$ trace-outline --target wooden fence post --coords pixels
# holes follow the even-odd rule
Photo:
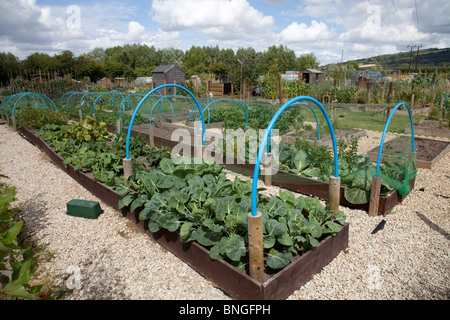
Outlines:
[[[11,117],[12,121],[13,131],[17,131],[17,126],[16,119],[15,115],[12,115]]]
[[[372,185],[371,189],[370,198],[369,210],[368,212],[369,216],[374,216],[378,215],[379,202],[381,187],[381,177],[375,177],[375,175],[372,179]]]
[[[124,158],[123,161],[124,179],[126,184],[128,185],[128,180],[127,182],[128,177],[132,175],[132,164],[131,159],[128,159]]]
[[[340,177],[338,177],[330,176],[329,181],[329,200],[328,198],[329,205],[329,209],[333,211],[335,214],[338,210],[339,212],[340,194]]]
[[[387,101],[389,104],[391,99],[392,98],[393,92],[393,82],[390,82],[389,87],[389,89]]]
[[[250,276],[256,280],[260,282],[264,282],[264,272],[263,239],[263,220],[261,212],[257,212],[257,216],[253,216],[251,212],[248,215],[248,231],[249,253],[249,262]]]
[[[155,146],[154,141],[154,124],[151,124],[149,127],[149,142],[152,147],[154,147]]]
[[[120,118],[116,120],[116,129],[117,133],[121,133],[122,131],[122,119]]]

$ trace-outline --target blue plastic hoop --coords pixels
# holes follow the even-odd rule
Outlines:
[[[305,100],[315,103],[319,107],[323,114],[327,122],[330,132],[332,140],[334,157],[335,175],[336,179],[339,175],[337,149],[336,141],[333,128],[330,119],[323,106],[316,99],[306,96],[301,96],[292,99],[285,103],[275,114],[271,120],[265,132],[260,145],[258,153],[253,176],[252,189],[251,207],[252,211],[252,217],[257,215],[256,201],[257,195],[257,185],[261,160],[270,134],[277,120],[284,110],[291,106],[293,104],[298,101]]]
[[[23,98],[27,96],[34,95],[36,95],[41,98],[41,99],[45,104],[48,108],[49,106],[46,101],[41,97],[43,97],[47,98],[55,108],[56,111],[58,111],[57,107],[56,106],[52,100],[45,95],[38,93],[28,93],[23,95],[15,102],[15,103],[13,107],[12,114],[13,116],[14,114],[15,108],[18,102]]]
[[[174,87],[179,88],[184,90],[193,98],[196,103],[200,113],[202,121],[202,146],[205,146],[205,124],[203,114],[198,101],[196,98],[189,90],[182,86],[175,84],[165,84],[167,85],[162,85],[152,90],[148,93],[146,95],[140,102],[136,108],[131,119],[130,124],[128,128],[127,138],[126,145],[126,159],[129,159],[129,154],[130,140],[133,122],[139,110],[143,103],[153,92],[157,91],[162,88],[167,87]]]
[[[397,104],[390,113],[385,125],[381,140],[378,154],[376,172],[376,176],[380,175],[379,174],[381,159],[384,142],[387,130],[392,117],[397,109],[401,106],[406,106],[409,114],[410,120],[411,131],[412,139],[412,148],[411,153],[415,153],[414,132],[413,120],[412,115],[410,108],[406,103],[402,102],[402,103]]]

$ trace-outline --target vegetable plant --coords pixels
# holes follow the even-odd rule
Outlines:
[[[354,204],[362,204],[367,203],[370,199],[370,195],[372,179],[376,174],[375,166],[366,154],[357,155],[358,138],[347,141],[341,140],[337,142],[339,165],[339,175],[341,178],[341,185],[345,187],[344,195],[345,199]],[[334,174],[334,161],[330,149],[325,146],[320,146],[304,141],[297,140],[296,146],[279,145],[279,156],[280,170],[287,172],[321,180],[328,183],[330,175]],[[409,194],[409,180],[415,176],[417,170],[413,161],[400,161],[400,159],[394,159],[383,163],[380,167],[380,173],[382,178],[381,191],[381,195],[385,195],[390,193],[395,189],[405,195]]]
[[[211,259],[225,259],[238,268],[245,270],[248,260],[248,251],[247,215],[251,210],[251,180],[244,181],[236,177],[234,181],[228,180],[223,170],[223,166],[203,161],[201,164],[183,164],[175,165],[170,158],[164,158],[155,170],[147,171],[137,170],[129,177],[128,184],[119,185],[115,190],[121,197],[119,204],[120,209],[129,206],[131,211],[138,210],[140,219],[147,221],[150,230],[155,233],[162,228],[179,233],[182,242],[196,241],[210,250]],[[281,269],[289,264],[293,256],[303,253],[318,245],[323,236],[339,232],[345,220],[345,216],[341,211],[334,214],[321,204],[317,198],[295,197],[291,191],[280,191],[278,196],[267,197],[258,193],[258,206],[263,215],[264,227],[264,247],[266,266],[272,269]]]

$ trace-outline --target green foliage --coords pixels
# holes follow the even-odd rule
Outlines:
[[[376,174],[375,166],[365,154],[357,155],[358,138],[346,141],[341,139],[337,143],[338,148],[339,174],[341,178],[341,186],[345,187],[344,195],[345,199],[354,204],[362,204],[367,203],[370,199],[370,192],[372,183],[372,179]],[[279,157],[280,169],[284,171],[312,178],[316,178],[325,182],[329,182],[329,176],[334,174],[334,160],[332,156],[331,151],[328,147],[315,145],[305,141],[297,140],[296,146],[279,145]],[[402,195],[406,195],[410,193],[409,182],[416,174],[417,170],[413,161],[408,159],[402,160],[397,159],[394,161],[389,161],[380,165],[380,175],[382,178],[381,195],[386,195],[390,193],[395,189],[399,191]]]
[[[128,181],[129,187],[125,184],[117,186],[116,191],[121,197],[119,204],[120,208],[129,206],[131,211],[139,209],[139,219],[148,221],[149,230],[156,232],[162,228],[179,233],[182,242],[196,241],[210,250],[211,259],[225,259],[244,271],[248,260],[247,251],[248,244],[247,223],[247,213],[251,211],[251,180],[243,181],[236,177],[234,181],[228,180],[221,166],[204,162],[200,164],[174,164],[171,159],[165,158],[160,163],[158,168],[150,171],[135,171]],[[258,193],[258,205],[264,217],[264,248],[267,259],[266,264],[268,268],[280,269],[288,265],[292,257],[317,246],[324,235],[337,233],[341,228],[345,220],[343,213],[338,211],[332,219],[332,212],[323,207],[317,198],[295,198],[294,194],[288,191],[280,191],[279,196],[268,198]]]
[[[245,128],[246,124],[245,112],[240,105],[234,105],[232,108],[218,107],[217,110],[210,109],[210,114],[209,123],[224,122],[223,129],[234,129]],[[256,130],[267,128],[268,125],[275,114],[278,110],[278,108],[270,106],[263,106],[255,105],[250,108],[245,107],[248,119],[248,126]],[[289,108],[284,111],[275,123],[274,128],[279,130],[279,134],[282,135],[292,131],[291,127],[299,129],[303,126],[304,117],[300,109],[301,108]]]
[[[67,123],[68,119],[67,114],[63,112],[59,112],[55,110],[43,109],[27,108],[21,111],[17,116],[17,120],[19,124],[27,128],[32,129],[38,129],[47,124],[58,125],[63,125]]]
[[[125,125],[129,125],[131,121],[132,115],[122,112],[121,115],[119,111],[114,111],[110,112],[98,110],[96,112],[96,117],[97,121],[99,121],[107,123],[112,125],[116,125],[116,122],[121,116],[122,120],[122,124]],[[133,125],[138,125],[142,124],[150,122],[148,121],[150,120],[145,118],[145,117],[138,113],[135,117],[134,122],[133,120]]]
[[[14,218],[14,214],[18,211],[10,208],[10,204],[17,199],[15,197],[16,194],[15,187],[11,187],[0,181],[0,299],[23,299],[32,300],[39,299],[42,285],[30,285],[29,283],[34,272],[37,260],[37,257],[30,257],[31,250],[20,245],[18,238],[23,226],[23,221],[18,221]],[[2,178],[6,177],[0,174]]]
[[[44,126],[41,130],[36,131],[36,134],[42,136],[50,145],[64,160],[65,165],[72,164],[75,171],[92,172],[95,180],[105,183],[108,186],[112,187],[122,180],[120,177],[123,173],[123,160],[126,156],[126,136],[123,132],[116,135],[108,133],[104,122],[98,122],[89,117],[82,122],[75,122],[65,126],[49,125]],[[142,138],[139,136],[130,138],[130,146],[129,150],[134,168],[143,168],[147,165],[152,166],[157,166],[161,160],[166,157],[170,157],[170,151],[166,148],[161,149],[152,147]]]

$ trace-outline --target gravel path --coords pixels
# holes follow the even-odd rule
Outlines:
[[[51,278],[55,286],[67,291],[64,298],[68,300],[103,299],[187,299],[198,300],[231,298],[218,289],[183,262],[138,230],[134,224],[110,207],[100,201],[104,213],[96,220],[73,217],[66,214],[66,203],[72,199],[99,200],[51,163],[47,156],[20,136],[2,125],[0,129],[0,173],[10,177],[4,181],[17,188],[17,201],[12,204],[23,209],[19,217],[25,221],[27,232],[54,257],[41,262],[38,274],[43,278]],[[368,217],[367,212],[340,207],[347,216],[350,227],[349,247],[337,257],[309,282],[291,295],[288,299],[296,300],[307,299],[448,299],[450,295],[450,266],[449,262],[450,228],[450,154],[446,154],[431,170],[419,169],[415,188],[403,203],[394,208],[391,214],[384,217]],[[360,152],[366,152],[379,143],[382,134],[368,131],[368,136],[360,139]],[[385,228],[374,234],[370,234],[382,220],[386,221]]]

